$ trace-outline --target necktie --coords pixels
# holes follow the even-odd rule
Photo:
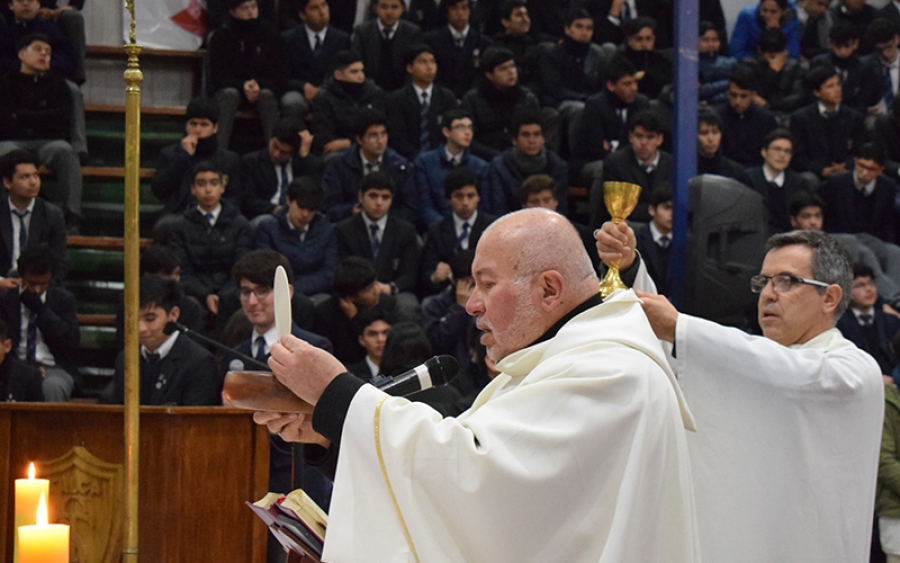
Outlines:
[[[377,258],[378,252],[380,247],[380,243],[378,238],[378,234],[379,228],[378,224],[370,224],[371,238],[371,246],[373,258]]]
[[[146,357],[149,364],[153,365],[157,363],[160,359],[160,355],[161,354],[153,352],[155,353],[148,353]]]
[[[28,325],[26,331],[26,361],[31,364],[36,363],[37,326],[36,324],[37,316],[35,312],[30,312],[28,319]]]
[[[286,202],[286,198],[288,190],[289,185],[288,174],[288,163],[280,165],[280,180],[279,189],[280,193],[279,198],[279,205],[284,206]]]
[[[31,212],[26,209],[23,213],[13,208],[13,213],[19,218],[19,251],[20,253],[24,252],[27,247],[28,237],[28,233],[24,218]]]
[[[299,239],[302,244],[305,240],[305,237],[307,233],[308,229],[309,228],[304,228],[299,230]]]
[[[208,224],[208,231],[212,229],[215,223],[215,216],[211,213],[207,213],[205,216],[207,220]]]
[[[313,49],[313,53],[314,55],[318,55],[320,51],[322,44],[321,36],[317,33],[314,37],[315,41]]]
[[[366,163],[365,166],[366,171],[366,175],[370,174],[370,173],[378,171],[379,166],[377,162],[373,163]]]
[[[462,48],[464,44],[465,38],[458,35],[455,39],[455,43],[457,48],[461,49]]]
[[[862,326],[871,326],[873,323],[873,316],[869,314],[863,314],[859,316],[859,321]]]
[[[620,18],[622,22],[626,22],[631,20],[632,18],[631,10],[630,6],[627,1],[621,5],[621,9]]]
[[[665,235],[659,239],[658,244],[661,248],[666,249],[668,248],[671,242],[671,238],[667,235]]]
[[[616,112],[620,120],[623,124],[627,121],[627,111],[625,108],[621,108],[616,110]]]
[[[429,108],[427,91],[423,91],[421,96],[420,119],[420,150],[424,151],[429,148],[430,142],[428,123],[428,112]]]
[[[888,111],[890,111],[894,96],[893,86],[891,76],[890,67],[885,67],[884,78],[884,100],[887,107]]]
[[[383,36],[385,41],[390,41],[392,37],[393,29],[391,28],[384,28]]]
[[[468,247],[467,241],[468,239],[470,226],[468,222],[464,222],[462,226],[462,231],[457,240],[457,249],[462,250]],[[464,248],[464,243],[466,243]]]
[[[261,335],[256,338],[255,342],[257,347],[257,350],[254,358],[261,361],[265,361],[267,357],[266,342],[264,336]]]
[[[825,110],[824,115],[825,119],[828,120],[833,119],[837,114],[837,110],[833,110],[829,111]]]

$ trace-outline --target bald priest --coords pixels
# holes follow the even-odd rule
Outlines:
[[[475,287],[466,307],[484,333],[482,340],[501,373],[479,394],[471,408],[456,418],[445,418],[426,405],[392,397],[346,373],[345,367],[330,355],[287,335],[273,347],[270,364],[276,376],[300,397],[316,406],[311,422],[300,416],[255,414],[255,419],[291,440],[322,443],[321,438],[341,443],[323,561],[335,562],[464,562],[519,563],[524,561],[674,563],[699,561],[685,428],[693,424],[660,346],[634,293],[627,290],[602,303],[597,293],[598,282],[579,235],[565,217],[544,209],[527,209],[503,217],[486,230],[478,244],[473,265]]]

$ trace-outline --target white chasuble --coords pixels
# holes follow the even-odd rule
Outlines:
[[[386,396],[371,386],[363,386],[354,397],[345,420],[323,560],[334,563],[454,562],[677,563],[699,561],[685,427],[693,425],[662,351],[633,292],[626,291],[572,318],[554,337],[512,354],[497,364],[502,373],[484,389],[470,409],[457,418],[444,419],[427,405]],[[387,478],[380,469],[379,448]]]
[[[676,371],[698,430],[688,436],[694,481],[702,560],[709,563],[868,562],[884,404],[882,380],[877,362],[831,328],[805,343],[788,348],[768,339],[686,315],[679,315],[676,327]]]

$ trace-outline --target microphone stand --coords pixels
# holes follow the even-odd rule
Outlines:
[[[175,329],[179,330],[192,337],[236,357],[253,366],[264,371],[272,371],[267,364],[242,353],[236,351],[216,341],[194,331],[193,331],[186,326],[176,321],[171,321],[166,325],[167,330],[170,326]],[[174,330],[169,331],[163,331],[170,335]]]

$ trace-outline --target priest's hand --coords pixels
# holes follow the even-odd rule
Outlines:
[[[265,425],[270,432],[278,435],[287,442],[317,444],[327,449],[331,443],[328,439],[313,430],[312,425],[311,415],[296,413],[281,413],[258,411],[253,414],[254,422],[259,425]]]
[[[635,258],[636,238],[633,230],[624,221],[617,225],[610,221],[603,224],[601,228],[594,232],[598,253],[601,260],[608,266],[618,263],[618,269],[624,270],[631,266]]]
[[[678,312],[665,296],[640,291],[636,291],[638,296],[643,302],[642,306],[655,333],[658,338],[667,342],[674,343],[675,337],[675,330],[678,314]]]
[[[347,371],[343,364],[329,353],[291,335],[287,334],[282,337],[280,342],[273,345],[268,363],[275,377],[296,395],[314,406],[327,386],[339,375]]]

